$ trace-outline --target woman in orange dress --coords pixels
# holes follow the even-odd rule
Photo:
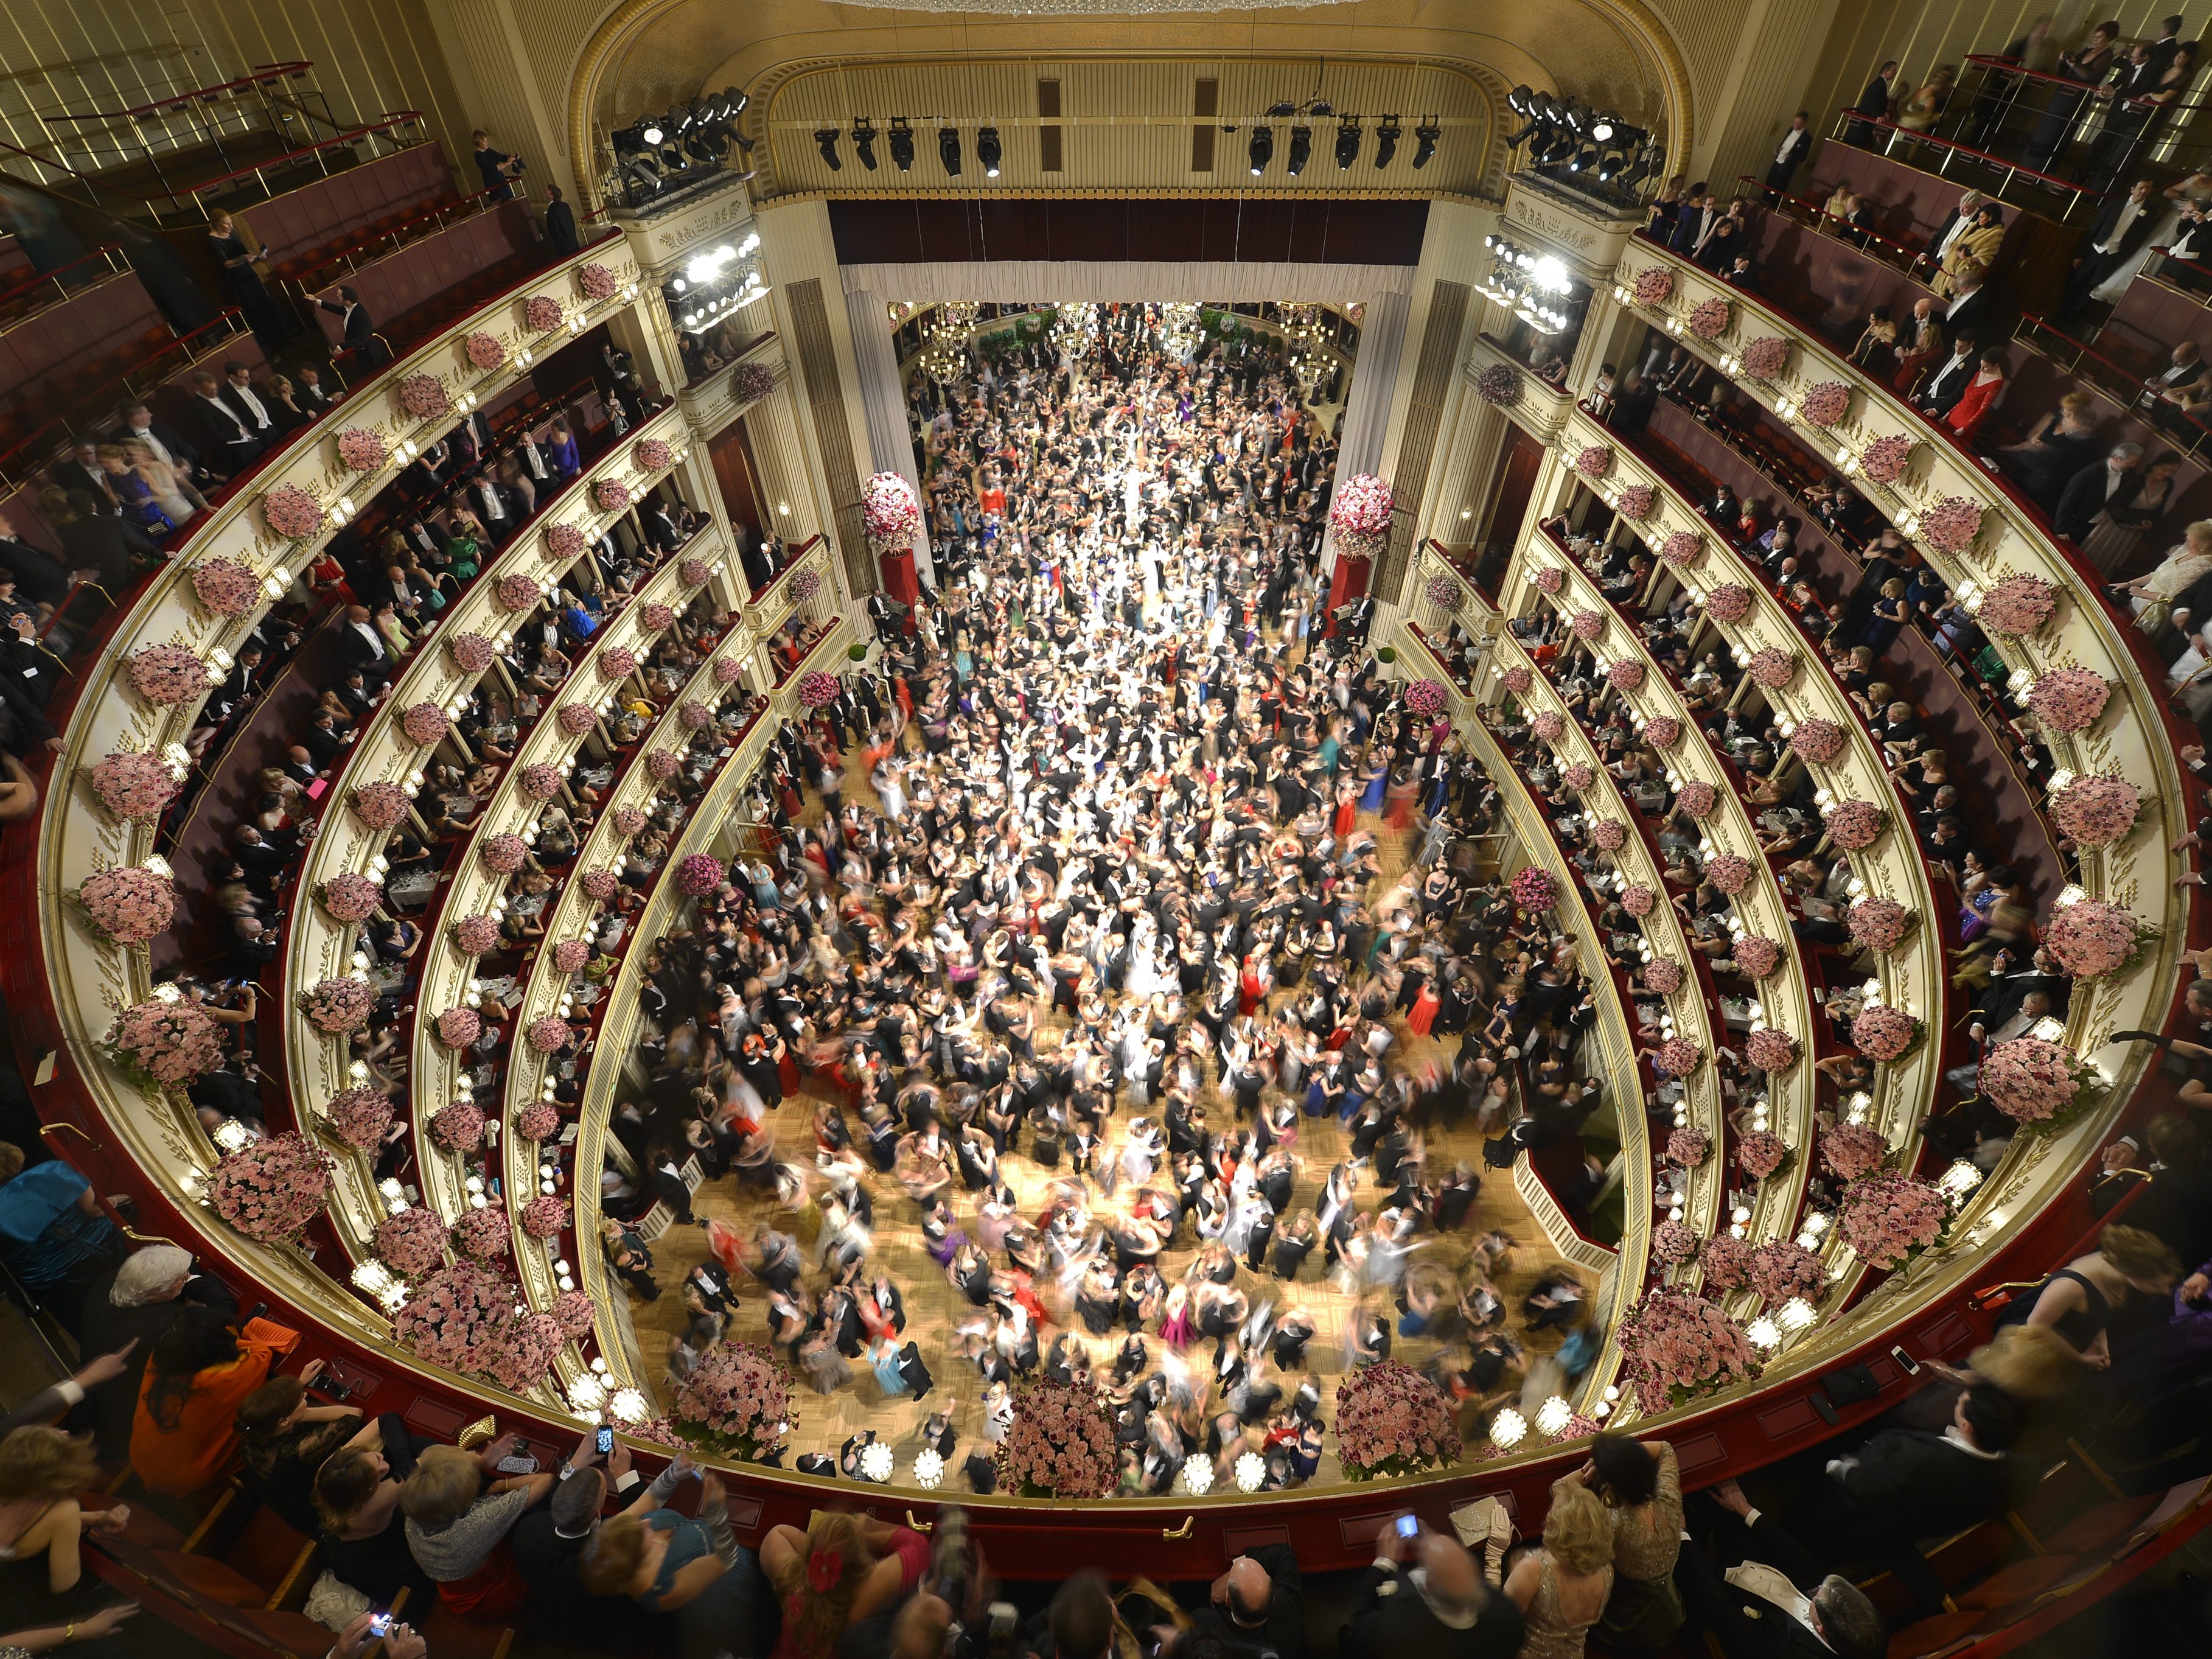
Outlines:
[[[242,1445],[235,1421],[239,1406],[267,1379],[276,1361],[298,1345],[298,1333],[258,1317],[234,1329],[217,1310],[193,1308],[163,1331],[149,1353],[131,1441],[130,1462],[149,1492],[181,1497],[215,1484],[238,1461]]]

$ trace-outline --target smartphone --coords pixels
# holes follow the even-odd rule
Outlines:
[[[602,1455],[610,1454],[614,1448],[613,1431],[610,1425],[603,1425],[597,1429],[596,1445],[598,1452]]]
[[[368,1628],[373,1636],[381,1638],[388,1633],[393,1623],[393,1615],[389,1610],[372,1614]]]
[[[1398,1536],[1406,1539],[1412,1539],[1417,1535],[1419,1531],[1419,1522],[1412,1515],[1400,1516],[1395,1524]]]
[[[1921,1369],[1920,1364],[1899,1344],[1893,1346],[1890,1352],[1891,1356],[1908,1375],[1917,1375]]]

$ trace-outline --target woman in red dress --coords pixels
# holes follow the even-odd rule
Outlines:
[[[1331,831],[1340,842],[1349,836],[1355,825],[1358,790],[1349,781],[1339,785],[1337,792],[1337,805]]]

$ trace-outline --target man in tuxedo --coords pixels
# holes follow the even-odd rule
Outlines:
[[[513,534],[519,522],[519,504],[507,489],[488,474],[480,475],[473,481],[469,492],[470,501],[494,543],[504,544]]]
[[[220,395],[254,441],[257,453],[275,441],[282,434],[266,398],[253,385],[246,366],[234,360],[225,364],[225,380]]]
[[[318,300],[319,308],[341,319],[341,349],[356,353],[356,362],[363,372],[371,372],[391,360],[391,353],[376,334],[374,320],[360,300],[356,289],[343,285],[337,289],[338,299],[336,302],[327,297]]]
[[[1954,210],[1936,228],[1924,249],[1914,260],[1915,267],[1939,267],[1951,251],[1952,245],[1960,235],[1972,228],[1976,214],[1987,198],[1979,191],[1967,190],[1961,194]]]
[[[673,552],[682,543],[684,538],[673,517],[670,504],[665,498],[656,494],[644,520],[647,541],[656,551],[664,555]]]
[[[311,419],[334,406],[338,398],[320,383],[319,368],[312,363],[303,363],[293,371],[295,400],[302,410],[307,412]]]
[[[2105,459],[2080,469],[2069,478],[2061,494],[2053,515],[2055,530],[2061,538],[2078,541],[2087,534],[2099,512],[2110,509],[2117,513],[2130,504],[2142,488],[2143,451],[2138,444],[2125,442],[2114,446]]]
[[[248,641],[240,647],[229,673],[210,695],[208,706],[216,719],[226,717],[245,701],[261,689],[261,667],[264,658],[263,647],[258,642]]]
[[[51,698],[63,666],[61,659],[40,641],[35,620],[27,609],[1,609],[6,626],[0,629],[0,679],[41,710]],[[0,608],[12,605],[13,577],[0,584]],[[0,568],[0,577],[9,574]]]
[[[1888,118],[1892,102],[1892,84],[1899,66],[1895,60],[1884,61],[1852,108],[1856,118],[1847,130],[1844,142],[1863,149],[1874,149],[1877,133],[1870,123]]]
[[[181,412],[186,441],[203,457],[209,482],[220,485],[246,467],[261,448],[252,429],[222,396],[222,383],[212,372],[201,370],[191,376],[191,396]]]
[[[1867,1596],[1847,1579],[1834,1574],[1771,1517],[1753,1507],[1732,1480],[1711,1493],[1717,1515],[1700,1502],[1695,1537],[1680,1552],[1675,1580],[1691,1624],[1715,1638],[1729,1659],[1878,1659],[1886,1650],[1887,1634],[1881,1616]]]
[[[1814,140],[1809,130],[1808,112],[1802,110],[1796,114],[1779,143],[1765,174],[1765,183],[1769,190],[1783,194],[1789,193],[1796,173],[1808,157]]]
[[[1862,1560],[1884,1557],[1913,1539],[1954,1534],[2001,1514],[2010,1498],[2012,1470],[2008,1453],[2019,1437],[2018,1407],[1994,1383],[1977,1382],[1960,1395],[1950,1425],[1941,1433],[1917,1429],[1883,1430],[1854,1452],[1830,1460],[1808,1517],[1814,1525],[1809,1534],[1836,1559]]]
[[[191,480],[198,471],[198,454],[177,434],[155,420],[149,406],[142,402],[125,408],[123,422],[110,434],[108,441],[118,444],[137,442],[146,444],[156,460],[168,464],[177,474],[179,491],[202,510],[209,505]]]
[[[1337,1650],[1341,1659],[1509,1659],[1519,1650],[1525,1632],[1524,1620],[1516,1603],[1486,1582],[1473,1556],[1453,1538],[1420,1528],[1408,1539],[1394,1520],[1376,1534],[1377,1554],[1358,1589],[1349,1622],[1340,1628]]]
[[[2167,368],[2145,380],[2145,388],[2157,398],[2170,398],[2183,391],[2200,391],[2206,375],[2206,367],[2196,341],[2185,339],[2172,349]]]
[[[374,625],[367,605],[356,605],[347,607],[344,626],[339,630],[337,641],[341,662],[349,672],[359,672],[366,685],[374,690],[390,681],[394,665],[382,635]]]
[[[1719,215],[1715,197],[1704,181],[1694,185],[1678,220],[1671,246],[1674,251],[1686,256],[1692,255],[1703,244]]]
[[[70,457],[50,466],[49,476],[57,488],[89,496],[110,514],[119,515],[122,508],[107,483],[106,475],[98,462],[96,439],[83,435],[73,443]]]
[[[4,570],[6,580],[0,580],[0,592],[7,595],[3,604],[9,608],[33,607],[47,615],[66,598],[71,587],[71,570],[58,556],[52,555],[19,537],[3,510],[0,510],[0,570]]]
[[[573,211],[558,185],[549,185],[547,204],[544,215],[544,227],[548,243],[556,254],[565,255],[579,251],[581,246]]]
[[[2077,316],[2089,302],[2092,291],[2121,269],[2147,241],[2158,216],[2154,203],[2151,180],[2142,178],[2124,195],[2107,199],[2092,226],[2068,277],[2059,315],[2062,319]]]
[[[1968,264],[1956,277],[1943,316],[1944,326],[1954,335],[1961,332],[1977,331],[1993,309],[1981,267]]]

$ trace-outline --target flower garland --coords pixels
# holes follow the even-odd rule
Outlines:
[[[1621,659],[1609,665],[1606,670],[1608,684],[1625,693],[1632,693],[1641,686],[1644,678],[1644,664],[1634,659]]]
[[[724,1343],[708,1349],[690,1372],[676,1386],[672,1413],[690,1437],[716,1455],[738,1461],[759,1462],[781,1451],[786,1434],[798,1419],[793,1406],[792,1376],[766,1346],[749,1343]]]
[[[1678,809],[1694,821],[1709,818],[1717,808],[1718,796],[1714,786],[1701,780],[1686,780],[1678,787],[1675,803]]]
[[[566,1200],[556,1196],[541,1195],[530,1200],[524,1207],[520,1218],[520,1228],[528,1237],[542,1241],[557,1237],[568,1225],[568,1206]]]
[[[445,710],[434,703],[425,702],[410,706],[403,713],[400,723],[403,732],[417,745],[428,746],[443,741],[450,731],[450,720]]]
[[[1788,1033],[1771,1027],[1763,1027],[1748,1033],[1744,1042],[1744,1054],[1747,1064],[1770,1073],[1781,1073],[1790,1068],[1799,1058],[1799,1048],[1796,1039]]]
[[[1811,1249],[1785,1238],[1762,1244],[1753,1252],[1747,1279],[1747,1285],[1769,1309],[1794,1298],[1817,1302],[1826,1288],[1826,1273],[1821,1258]]]
[[[2045,727],[2057,733],[2076,733],[2093,725],[2102,712],[2110,696],[2111,683],[2090,670],[2069,666],[2043,676],[2032,685],[2024,700],[2027,707]]]
[[[1727,301],[1715,297],[1704,300],[1692,307],[1688,324],[1691,331],[1702,339],[1710,341],[1719,337],[1729,325],[1731,307]]]
[[[2104,1087],[2102,1076],[2081,1060],[2071,1047],[2031,1036],[2008,1041],[1989,1051],[1983,1058],[1978,1079],[1980,1091],[2002,1113],[2019,1123],[2045,1130],[2063,1127]]]
[[[450,1152],[463,1153],[475,1150],[483,1143],[486,1124],[481,1109],[466,1101],[455,1101],[434,1113],[428,1125],[433,1139]]]
[[[157,817],[179,792],[182,781],[167,760],[159,754],[144,751],[118,751],[111,753],[90,769],[90,780],[94,792],[113,816],[126,820],[142,820]]]
[[[1880,1063],[1899,1060],[1916,1048],[1923,1031],[1919,1022],[1913,1017],[1884,1004],[1864,1007],[1851,1023],[1850,1041],[1863,1055]]]
[[[1619,1324],[1614,1335],[1623,1357],[1622,1374],[1635,1386],[1640,1407],[1648,1414],[1755,1376],[1758,1366],[1745,1331],[1715,1301],[1690,1292],[1656,1288]]]
[[[1559,896],[1559,882],[1550,872],[1534,866],[1525,866],[1512,877],[1509,890],[1515,904],[1524,911],[1537,913],[1551,910],[1557,902]]]
[[[1948,1220],[1948,1209],[1942,1192],[1933,1185],[1893,1172],[1875,1172],[1847,1184],[1837,1215],[1837,1235],[1868,1264],[1883,1269],[1893,1268],[1938,1242]]]
[[[359,787],[352,792],[349,801],[354,814],[373,830],[390,831],[404,820],[411,808],[411,799],[401,786],[387,782],[374,782]]]
[[[1647,518],[1656,504],[1657,494],[1654,486],[1642,483],[1626,485],[1621,491],[1615,508],[1624,518],[1640,522]]]
[[[1847,913],[1847,924],[1854,944],[1884,956],[1899,948],[1912,920],[1911,913],[1898,902],[1885,897],[1871,896],[1855,901]]]
[[[836,702],[840,693],[839,681],[833,676],[819,670],[811,671],[801,678],[797,689],[797,699],[803,706],[813,709],[823,708]]]
[[[1914,440],[1907,434],[1892,434],[1875,440],[1861,456],[1862,474],[1873,483],[1884,485],[1893,483],[1901,477],[1914,447]]]
[[[500,943],[500,927],[498,921],[489,915],[476,914],[459,918],[450,926],[449,933],[453,945],[461,954],[470,957],[481,957],[496,949]]]
[[[395,1115],[392,1102],[380,1089],[365,1085],[347,1088],[333,1097],[325,1108],[325,1126],[337,1139],[362,1152],[373,1154],[380,1149]]]
[[[1673,294],[1675,280],[1673,271],[1662,265],[1653,265],[1638,271],[1633,280],[1632,292],[1638,304],[1654,307],[1662,304]]]
[[[1520,402],[1523,389],[1523,378],[1512,366],[1503,363],[1492,363],[1482,369],[1476,377],[1475,390],[1483,400],[1495,406],[1510,407]]]
[[[559,1053],[568,1046],[573,1036],[567,1021],[557,1015],[548,1015],[532,1021],[526,1029],[526,1041],[532,1050],[543,1055]]]
[[[1892,1150],[1887,1139],[1876,1130],[1863,1124],[1846,1122],[1838,1125],[1820,1139],[1822,1158],[1829,1170],[1844,1182],[1856,1181],[1882,1167]]]
[[[1844,751],[1847,741],[1844,728],[1838,724],[1820,717],[1808,717],[1801,721],[1790,740],[1790,750],[1809,764],[1824,765],[1833,763]]]
[[[482,1034],[483,1027],[481,1017],[473,1010],[456,1006],[439,1015],[436,1021],[436,1034],[440,1041],[450,1048],[465,1048],[475,1043]]]
[[[447,413],[451,406],[451,398],[442,381],[433,374],[417,371],[402,376],[393,387],[394,395],[404,411],[419,420],[427,420]]]
[[[419,1280],[444,1266],[451,1231],[436,1212],[424,1207],[410,1207],[386,1218],[374,1229],[370,1239],[376,1255],[404,1279]]]
[[[185,1085],[215,1067],[222,1060],[223,1050],[216,1024],[198,1004],[152,998],[121,1011],[105,1042],[112,1061],[143,1087],[158,1088]]]
[[[1772,380],[1786,370],[1794,343],[1783,336],[1764,336],[1753,339],[1741,354],[1741,373],[1747,377],[1762,380]]]
[[[465,336],[464,349],[469,362],[480,371],[489,371],[497,368],[506,361],[507,353],[505,346],[497,337],[483,331],[475,331]]]
[[[1732,948],[1732,957],[1740,972],[1753,980],[1764,979],[1775,972],[1782,962],[1782,948],[1777,941],[1761,935],[1746,935],[1737,939]]]
[[[578,286],[586,297],[593,301],[603,301],[613,296],[618,286],[614,273],[603,264],[593,262],[582,266],[575,272]]]
[[[1352,557],[1377,557],[1387,545],[1391,532],[1395,500],[1389,483],[1373,473],[1358,473],[1344,482],[1334,494],[1328,511],[1328,526],[1338,548]]]
[[[378,997],[374,988],[362,978],[325,978],[298,995],[298,1006],[309,1024],[328,1036],[347,1036],[366,1024]]]
[[[1654,747],[1662,750],[1672,749],[1682,736],[1683,729],[1680,720],[1670,715],[1661,714],[1650,717],[1644,729],[1644,737]]]
[[[2045,933],[2045,945],[2061,968],[2078,980],[2100,980],[2126,969],[2136,961],[2147,939],[2155,937],[2155,930],[2142,923],[2126,908],[2087,898],[2057,908]]]
[[[565,319],[563,309],[559,301],[550,296],[540,295],[532,296],[525,302],[524,315],[526,325],[535,333],[550,332],[563,325]]]
[[[872,549],[879,553],[908,545],[922,522],[920,503],[913,485],[898,472],[881,471],[870,476],[861,489],[862,529]]]
[[[1386,1360],[1356,1371],[1335,1389],[1337,1443],[1340,1464],[1347,1478],[1364,1481],[1381,1476],[1403,1476],[1457,1463],[1464,1448],[1450,1406],[1435,1382],[1400,1361]]]
[[[1118,1453],[1112,1420],[1103,1399],[1095,1389],[1044,1379],[1023,1383],[1013,1396],[1012,1421],[993,1458],[1000,1482],[1007,1491],[1025,1496],[1095,1500],[1112,1494],[1119,1482]]]
[[[1710,1154],[1711,1138],[1705,1132],[1688,1126],[1675,1127],[1670,1133],[1666,1146],[1665,1157],[1668,1163],[1686,1170],[1700,1167]]]
[[[720,860],[708,854],[695,853],[679,861],[675,872],[677,884],[681,892],[695,899],[702,898],[714,892],[722,884],[726,875],[726,869]]]
[[[155,644],[137,651],[128,659],[128,673],[134,690],[147,702],[158,707],[168,707],[204,694],[210,689],[210,677],[208,667],[189,649],[175,644]]]
[[[1974,619],[1987,632],[2014,636],[2032,635],[2050,620],[2056,609],[2056,590],[2050,582],[2029,574],[2016,574],[2005,577],[1984,595]]]
[[[321,530],[326,520],[324,508],[313,496],[300,486],[288,483],[277,484],[263,494],[261,502],[264,521],[273,533],[295,542],[310,538]]]
[[[1659,1224],[1653,1231],[1650,1243],[1651,1258],[1663,1269],[1680,1265],[1694,1258],[1698,1253],[1699,1242],[1697,1234],[1681,1222],[1670,1219]]]
[[[514,1321],[516,1288],[511,1281],[465,1258],[424,1274],[408,1299],[392,1316],[393,1334],[410,1352],[424,1360],[464,1372],[485,1372],[501,1353]]]
[[[286,1132],[257,1140],[222,1158],[210,1172],[204,1190],[210,1205],[221,1218],[240,1233],[264,1243],[285,1243],[297,1237],[323,1208],[332,1185],[331,1161],[321,1150],[296,1132]]]
[[[2051,792],[2045,801],[2050,817],[2062,835],[2083,848],[2097,848],[2116,842],[2130,830],[2140,815],[2142,797],[2138,787],[2116,774],[2089,774],[2078,775],[2063,788]]]
[[[368,876],[355,872],[340,872],[322,883],[316,896],[333,920],[345,925],[363,922],[374,915],[384,900],[382,884]]]
[[[1699,1047],[1687,1039],[1677,1036],[1667,1039],[1659,1046],[1655,1057],[1656,1066],[1674,1079],[1686,1078],[1701,1064],[1704,1057]]]
[[[1830,380],[1819,383],[1808,390],[1800,406],[1800,412],[1808,423],[1826,428],[1842,420],[1848,411],[1851,396],[1850,387],[1844,382]]]
[[[76,895],[93,930],[109,943],[126,947],[140,945],[167,931],[174,917],[175,895],[173,878],[142,866],[125,865],[98,872],[80,885]]]
[[[465,631],[447,636],[447,649],[456,670],[465,675],[479,675],[489,667],[496,654],[496,650],[492,641],[482,634]]]
[[[1778,1135],[1770,1131],[1755,1130],[1740,1138],[1736,1152],[1738,1165],[1746,1176],[1754,1180],[1763,1180],[1785,1168],[1791,1160],[1790,1148]]]
[[[1923,516],[1918,532],[1920,538],[1940,550],[1962,554],[1972,547],[1980,532],[1984,510],[1981,504],[1968,498],[1954,496],[1946,498]]]
[[[1766,646],[1754,652],[1746,665],[1748,676],[1756,685],[1770,690],[1778,690],[1788,686],[1796,677],[1799,659],[1794,651]]]
[[[1579,452],[1573,463],[1575,470],[1583,477],[1593,479],[1601,478],[1611,471],[1613,463],[1613,452],[1608,446],[1593,445],[1585,447]]]
[[[1717,890],[1724,896],[1734,896],[1744,890],[1753,878],[1753,867],[1748,860],[1733,853],[1717,852],[1705,860],[1705,874]]]
[[[1829,839],[1841,850],[1856,851],[1869,847],[1878,840],[1887,825],[1887,816],[1882,810],[1863,799],[1849,799],[1832,803],[1824,812],[1824,823]]]

